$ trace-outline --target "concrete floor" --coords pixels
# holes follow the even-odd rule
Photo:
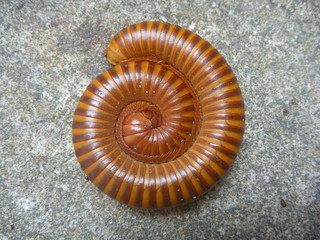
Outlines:
[[[0,148],[0,239],[217,239],[320,239],[320,196],[319,192],[320,166],[320,73],[319,69],[320,13],[320,1],[248,1],[197,1],[187,0],[165,1],[93,1],[88,0],[70,1],[33,1],[5,0],[0,2]],[[195,202],[178,208],[159,211],[149,211],[131,208],[112,200],[87,181],[75,157],[71,139],[71,125],[74,109],[84,89],[94,77],[110,67],[104,58],[104,47],[116,32],[128,25],[143,20],[160,20],[176,24],[194,31],[213,44],[225,57],[237,76],[245,98],[246,110],[246,132],[243,145],[235,163],[225,178],[208,193]]]

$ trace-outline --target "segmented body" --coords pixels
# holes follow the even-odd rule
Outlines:
[[[239,86],[230,67],[214,47],[197,35],[176,25],[159,22],[144,22],[129,26],[118,33],[111,41],[107,48],[107,58],[114,66],[93,80],[79,101],[74,117],[73,128],[73,140],[76,154],[82,168],[92,182],[108,195],[129,205],[147,208],[159,208],[175,206],[189,201],[204,193],[219,180],[234,161],[243,137],[244,125],[244,105]]]

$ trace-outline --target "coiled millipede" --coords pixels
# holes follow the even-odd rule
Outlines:
[[[159,208],[175,206],[189,201],[204,193],[222,177],[234,160],[241,144],[244,130],[244,104],[236,78],[223,57],[206,41],[197,35],[176,25],[160,22],[142,22],[123,29],[113,38],[107,47],[107,60],[116,66],[109,69],[92,81],[81,97],[74,115],[73,126],[73,141],[76,154],[82,168],[92,182],[104,192],[113,198],[132,206],[147,208]]]

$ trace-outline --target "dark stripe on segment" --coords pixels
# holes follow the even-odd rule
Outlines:
[[[192,128],[188,127],[181,125],[181,121],[192,123],[193,119],[194,118],[184,119],[186,118],[173,119],[171,117],[169,125],[174,128],[178,131],[178,130],[186,132],[187,131],[191,131],[189,130]],[[180,122],[179,119],[181,120]]]
[[[162,190],[163,205],[166,207],[171,205],[169,193],[168,183],[167,180],[166,175],[163,168],[164,168],[164,165],[160,164],[159,164],[157,169],[159,174],[160,183],[160,187]]]
[[[242,134],[244,130],[244,127],[233,126],[225,124],[219,123],[213,124],[207,123],[209,124],[205,123],[202,126],[203,129],[219,129],[227,131],[230,131]],[[210,131],[209,132],[210,134]]]
[[[125,177],[132,163],[127,160],[124,160],[124,166],[121,166],[115,173],[113,177],[114,178],[116,178],[115,182],[113,183],[112,187],[108,193],[110,197],[115,198],[118,193],[120,188],[123,183]]]
[[[203,144],[204,145],[214,149],[230,157],[231,158],[235,158],[236,154],[234,151],[228,148],[227,148],[215,143],[209,143],[209,141],[202,139],[198,139],[198,142]],[[196,149],[202,152],[204,156],[208,156],[210,153],[210,155],[213,153],[211,153],[205,149],[201,148],[202,147],[195,146]]]
[[[156,131],[150,131],[150,133],[149,137],[148,142],[152,144],[151,145],[150,147],[149,144],[145,144],[145,148],[143,149],[142,153],[146,155],[150,155],[154,156],[155,155],[159,155],[159,152],[157,148],[156,143],[158,140],[158,138],[155,132]],[[147,149],[149,154],[146,154],[146,151]]]
[[[126,81],[128,90],[130,93],[130,95],[132,95],[132,91],[135,89],[133,83],[133,81],[130,74],[128,65],[133,63],[122,63],[124,64],[120,64],[120,66],[122,70],[124,78]]]
[[[215,133],[217,132],[210,133],[206,132],[206,136],[209,137],[211,137],[222,141],[225,142],[229,143],[238,147],[239,147],[242,141],[239,139],[238,139],[224,135],[225,134]]]
[[[79,101],[80,102],[87,104],[100,109],[111,114],[114,114],[114,110],[110,107],[106,105],[102,102],[96,100],[88,97],[84,95],[83,94]]]
[[[142,85],[141,88],[139,87],[140,83],[143,79],[142,71],[141,66],[142,65],[137,62],[134,62],[135,75],[134,82],[135,86],[136,84],[135,89],[137,89],[139,91],[140,89],[141,91]]]
[[[176,130],[176,128],[168,125],[164,126],[161,128],[165,131],[163,133],[165,136],[165,140],[168,144],[168,148],[170,146],[174,149],[179,148],[179,147],[174,140],[175,139],[176,139],[180,142],[183,138]]]
[[[163,108],[167,113],[167,111],[171,112],[172,107],[178,106],[181,110],[182,109],[181,104],[182,103],[187,101],[190,100],[190,97],[193,101],[192,96],[190,93],[186,93],[185,95],[178,97],[172,97],[171,99],[169,98],[165,103],[164,101],[165,106],[163,106]],[[194,105],[190,105],[186,107],[189,107],[194,108]]]
[[[178,89],[171,89],[171,84],[168,82],[166,82],[163,86],[162,91],[165,96],[162,97],[161,102],[162,105],[161,108],[166,109],[171,108],[171,107],[176,105],[180,103],[178,102],[183,102],[187,100],[191,96],[190,94],[186,94],[186,95],[179,97],[175,95],[180,92],[179,91]]]
[[[139,83],[139,87],[141,91],[141,96],[143,96],[144,100],[148,100],[149,96],[150,81],[152,80],[152,72],[154,64],[150,62],[146,61],[141,63],[141,69]],[[142,70],[145,69],[146,69],[146,71]]]
[[[219,89],[221,89],[227,86],[237,82],[235,77],[232,73],[232,77],[231,77],[228,79],[221,82],[218,82],[222,80],[218,79],[220,80],[217,80],[215,75],[208,77],[208,79],[202,83],[203,84],[197,86],[202,95],[211,95],[208,93],[212,93],[211,94],[215,91]],[[213,82],[215,86],[205,91],[202,91],[202,89],[204,89],[211,85]]]
[[[150,52],[150,50],[153,50],[151,46],[152,38],[153,22],[147,22],[146,27],[147,38],[146,39],[146,51],[147,51],[146,55],[148,56],[155,55],[151,53],[153,52]]]
[[[185,72],[183,70],[183,66],[187,60],[190,54],[196,45],[197,44],[198,44],[201,39],[199,36],[193,33],[191,33],[188,35],[188,39],[191,34],[191,41],[190,39],[189,43],[185,43],[183,47],[182,45],[182,52],[181,50],[177,59],[177,67],[181,72]]]
[[[189,152],[189,156],[197,163],[201,166],[201,171],[206,171],[208,175],[210,175],[213,179],[214,181],[218,181],[220,178],[219,174],[209,165],[203,160],[202,159],[202,158],[198,156],[194,153],[190,151]],[[205,184],[209,185],[209,183],[207,183]]]
[[[92,110],[88,110],[77,108],[74,114],[80,116],[89,117],[98,119],[106,121],[108,121],[111,123],[105,123],[107,124],[105,125],[112,126],[115,124],[110,122],[114,121],[114,116],[112,116],[105,114],[99,113]]]
[[[204,86],[216,81],[217,81],[226,75],[232,73],[232,71],[230,67],[228,66],[223,58],[222,58],[218,60],[222,61],[221,62],[221,66],[217,67],[212,65],[205,67],[206,68],[201,71],[203,71],[200,76],[197,76],[197,78],[202,79],[206,77],[208,76],[206,75],[211,75],[209,79],[210,81],[211,82],[205,81]],[[197,85],[196,87],[198,89],[199,89]]]
[[[209,42],[205,41],[203,41],[201,45],[198,48],[188,60],[188,62],[185,62],[181,70],[184,74],[186,76],[191,77],[191,76],[196,74],[201,67],[203,66],[201,61],[201,57],[208,48],[211,48],[211,46]],[[203,62],[205,62],[204,60]],[[199,64],[196,64],[197,63]]]
[[[204,105],[203,110],[206,111],[208,114],[208,112],[212,112],[220,110],[224,110],[232,108],[243,108],[244,106],[243,101],[234,101],[230,102],[226,102],[220,103],[219,104],[208,107],[205,107]]]
[[[130,199],[131,194],[133,187],[135,179],[137,176],[138,169],[138,165],[134,162],[132,162],[132,167],[130,171],[126,177],[124,181],[126,182],[126,186],[124,190],[124,193],[122,197],[122,202],[128,204],[128,203]]]
[[[173,74],[169,77],[171,78],[167,81],[165,83],[163,78],[162,77],[161,82],[158,91],[158,95],[162,96],[158,101],[157,105],[161,108],[164,109],[165,109],[162,105],[167,103],[167,102],[171,100],[166,94],[169,90],[171,86],[170,81],[173,81],[170,79],[175,79],[177,75]]]
[[[137,186],[136,191],[137,191],[136,196],[137,196],[133,204],[135,206],[142,207],[142,197],[144,189],[144,178],[146,169],[145,164],[141,164],[140,167],[140,171],[139,176],[137,176],[138,181],[136,185]]]
[[[73,122],[72,127],[74,129],[109,129],[113,127],[113,124],[112,126],[109,124],[97,122],[90,122],[90,120],[85,121],[87,122]]]
[[[131,94],[124,85],[123,77],[119,75],[119,73],[114,69],[116,68],[110,68],[108,71],[113,81],[117,86],[117,89],[120,90],[121,94],[125,97]],[[124,98],[121,96],[121,97],[118,95],[120,98]]]
[[[208,45],[202,45],[207,48],[203,50],[206,50],[202,52],[202,54],[209,49],[211,49],[203,56],[199,56],[199,58],[195,58],[191,59],[194,61],[193,63],[195,67],[193,69],[191,65],[189,69],[193,71],[192,72],[188,71],[186,72],[186,76],[189,77],[194,76],[199,74],[201,75],[197,76],[197,79],[200,79],[205,78],[206,75],[211,75],[213,70],[215,70],[215,68],[212,68],[208,69],[207,64],[209,61],[220,55],[219,52],[208,43]],[[217,64],[216,62],[216,66],[219,66],[226,62],[225,61],[222,57]],[[192,79],[191,77],[190,80]]]
[[[168,109],[167,113],[170,114],[179,114],[191,111],[194,111],[194,106],[192,105],[188,105],[190,106],[185,106],[183,107],[179,106],[175,108],[172,108]]]
[[[173,189],[175,190],[175,194],[178,202],[177,203],[178,205],[181,201],[181,199],[184,200],[178,178],[175,171],[170,164],[169,162],[167,165],[166,163],[166,168],[170,178],[168,183],[169,185],[173,185]]]
[[[182,34],[178,40],[178,41],[175,42],[174,46],[172,46],[172,52],[173,56],[171,58],[174,63],[175,60],[176,64],[175,64],[178,69],[179,68],[178,65],[180,64],[177,62],[178,58],[180,52],[181,54],[181,51],[185,51],[185,46],[184,46],[186,41],[191,33],[190,31],[181,28],[179,32],[182,31]],[[179,34],[178,32],[177,35]]]
[[[161,153],[160,150],[160,146],[163,145],[164,145],[164,141],[163,137],[161,133],[159,133],[159,129],[154,129],[153,132],[154,138],[156,138],[156,141],[154,142],[153,143],[155,154],[158,155]]]
[[[241,92],[239,88],[235,88],[230,90],[223,89],[219,89],[213,90],[207,89],[206,92],[201,93],[203,106],[213,106],[217,105],[221,103],[230,102],[241,101],[242,98],[238,99],[227,99],[229,98],[239,96],[241,97]]]
[[[112,144],[108,146],[95,153],[88,157],[82,162],[80,164],[82,168],[84,170],[91,166],[91,165],[97,161],[102,157],[108,154],[114,150],[115,145]]]
[[[110,156],[106,154],[104,156],[106,157],[102,158],[101,159],[101,163],[100,163],[96,166],[94,170],[93,169],[89,175],[89,178],[94,180],[109,164],[114,161],[114,156],[119,156],[120,152],[118,151],[116,151]],[[109,154],[113,149],[108,149],[109,151],[108,150]],[[98,159],[94,162],[99,161],[100,161],[100,159]]]
[[[182,180],[184,182],[189,193],[191,198],[196,195],[197,195],[197,192],[190,179],[190,177],[187,172],[186,172],[182,166],[179,161],[174,161],[173,164],[177,170],[178,174],[179,173]]]
[[[118,159],[118,157],[120,153],[118,152],[117,151],[116,155],[114,151],[112,154],[107,157],[113,160],[112,161],[108,166],[107,171],[106,170],[105,174],[101,180],[97,185],[102,191],[104,191],[107,185],[114,175],[117,170],[121,167],[124,162],[124,159]],[[111,163],[115,163],[111,166],[109,166]],[[108,195],[110,194],[108,193],[107,193]]]
[[[163,23],[161,22],[159,22],[157,26],[155,27],[157,27],[156,30],[157,35],[156,35],[154,48],[155,50],[155,56],[160,56],[159,46],[160,42],[160,39],[161,31],[163,27]]]
[[[164,62],[168,63],[168,53],[170,52],[172,43],[173,43],[175,38],[176,32],[177,27],[166,23],[167,32],[165,32],[162,36],[161,47],[162,51],[160,55],[159,54],[159,59],[163,60]]]
[[[108,137],[110,137],[112,133],[113,132],[109,130],[105,130],[107,131],[96,133],[90,133],[79,135],[73,136],[73,143],[76,143],[86,141],[92,139]]]
[[[184,82],[180,82],[182,83],[177,86],[174,87],[176,88],[171,87],[170,90],[172,90],[168,92],[169,97],[172,98],[171,102],[176,103],[179,99],[180,101],[185,100],[192,99],[193,97],[189,88]],[[180,80],[184,81],[181,78],[174,74],[167,82],[168,84],[169,82],[171,86],[175,84],[175,83]],[[179,94],[186,89],[187,91],[184,95],[180,96],[175,96]]]
[[[171,104],[171,105],[167,106],[170,107],[173,105],[177,104],[177,102],[181,102],[192,98],[192,95],[189,93],[184,94],[186,95],[180,96],[175,96],[178,94],[183,90],[187,88],[184,84],[180,84],[173,89],[174,88],[170,88],[170,90],[171,91],[167,91],[166,99],[169,99]],[[173,74],[170,78],[166,83],[166,84],[170,84],[170,87],[174,84],[174,82],[181,78],[179,78],[175,75]]]
[[[193,176],[189,176],[191,179],[191,177],[195,177],[195,178],[203,190],[204,191],[205,191],[210,188],[210,185],[206,181],[199,171],[192,165],[195,164],[201,166],[197,161],[193,160],[193,164],[189,162],[191,161],[186,158],[187,157],[182,156],[180,159],[184,164],[192,173]],[[192,158],[194,157],[190,156],[191,159],[194,159]]]
[[[107,90],[102,91],[101,89],[95,87],[95,86],[91,84],[87,87],[87,91],[92,92],[90,93],[94,94],[104,100],[104,101],[109,103],[109,104],[113,106],[116,104],[116,101],[110,96],[111,94],[109,90],[107,94],[105,91]]]
[[[173,73],[170,77],[166,82],[163,81],[160,89],[161,93],[160,93],[162,97],[160,102],[158,103],[160,106],[164,104],[165,106],[161,108],[167,109],[165,108],[169,107],[176,104],[175,103],[179,101],[179,99],[186,100],[185,98],[187,98],[191,96],[186,94],[186,95],[179,97],[176,96],[178,93],[186,87],[184,84],[180,84],[180,85],[173,89],[172,86],[178,79],[180,79],[177,75]],[[171,106],[170,103],[173,102],[173,103]]]
[[[167,118],[174,122],[179,121],[181,120],[190,122],[194,121],[194,116],[187,117],[183,116],[180,116],[183,114],[188,112],[182,112],[181,114],[177,114],[173,115],[173,114],[169,117]],[[180,127],[180,123],[173,123],[174,124],[178,124]],[[167,123],[171,125],[172,123],[171,121],[170,123]],[[193,115],[193,112],[192,113]]]
[[[103,140],[91,143],[83,147],[76,150],[76,153],[77,157],[81,156],[94,150],[101,147],[106,145],[110,143],[112,141],[109,139],[105,139],[107,140]]]
[[[117,44],[117,50],[121,52],[120,53],[127,59],[128,58],[125,46],[125,44],[119,34],[119,33],[115,35],[112,41],[115,41]]]
[[[150,33],[150,42],[151,46],[150,44],[149,54],[153,55],[151,56],[156,56],[156,43],[158,38],[157,37],[157,31],[159,24],[159,22],[152,22],[152,25]]]
[[[171,126],[177,129],[186,130],[187,130],[193,127],[186,126],[184,126],[181,124],[185,122],[189,123],[192,123],[194,120],[194,116],[186,117],[182,116],[179,114],[172,114],[171,116],[166,119],[169,121],[166,126]],[[188,113],[186,112],[182,112],[181,114]],[[193,112],[192,113],[193,115]]]
[[[164,58],[162,54],[164,53],[165,41],[167,37],[168,33],[168,32],[170,25],[166,23],[164,23],[164,26],[161,32],[160,33],[158,41],[159,47],[159,53],[160,59],[164,59]]]
[[[172,47],[173,47],[176,40],[177,34],[180,29],[180,27],[176,26],[174,26],[174,28],[171,34],[167,39],[167,41],[163,44],[165,44],[164,49],[164,54],[162,55],[164,60],[170,64],[175,65],[175,64],[170,61],[171,51],[172,53]]]
[[[95,169],[92,170],[88,175],[88,177],[90,181],[94,181],[95,178],[99,175],[101,171],[103,171],[112,160],[108,158],[103,158],[103,157],[97,160],[97,162],[99,162],[95,168]]]
[[[99,75],[96,79],[112,96],[119,101],[122,98],[116,90],[116,88],[117,86],[112,85],[115,84],[114,82],[109,80],[109,82],[103,75]],[[116,101],[112,101],[116,104],[118,103]],[[110,74],[109,70],[110,70],[109,68],[108,73]]]
[[[232,69],[230,67],[225,61],[224,59],[222,60],[218,61],[220,62],[221,61],[221,65],[215,66],[217,65],[213,66],[214,76],[217,79],[219,79],[231,73],[232,73]]]
[[[168,146],[166,145],[168,144],[163,144],[167,142],[166,141],[167,136],[168,135],[164,134],[163,133],[162,127],[159,127],[156,129],[157,133],[157,134],[159,138],[158,142],[159,150],[160,148],[160,144],[162,147],[163,152],[168,152],[169,150]]]
[[[149,90],[152,91],[152,92],[154,96],[153,98],[155,99],[153,103],[157,105],[159,104],[158,101],[159,101],[157,96],[161,93],[159,93],[159,88],[161,91],[162,86],[163,76],[165,76],[165,74],[169,70],[163,67],[162,66],[158,74],[153,81],[152,85],[152,89]]]
[[[245,115],[244,114],[230,113],[218,113],[214,114],[210,116],[210,120],[238,120],[243,121],[245,119]]]
[[[142,49],[141,56],[146,56],[147,53],[148,55],[148,44],[147,46],[148,37],[147,22],[143,22],[142,21],[140,30],[141,36],[141,47]]]
[[[127,51],[128,51],[131,57],[132,58],[136,57],[136,51],[134,47],[133,42],[136,40],[132,38],[132,25],[128,27],[122,30],[124,31],[120,32],[122,33],[122,38],[123,36],[124,41],[126,44]]]
[[[221,159],[215,154],[209,151],[204,148],[197,146],[194,147],[195,151],[196,151],[202,155],[203,155],[209,158],[211,162],[212,161],[213,161],[218,165],[224,170],[227,170],[229,168],[229,164],[224,161]],[[214,145],[210,145],[208,146],[208,142],[200,141],[198,142],[201,142],[207,146],[210,147],[220,152],[223,152],[219,149],[216,149]],[[226,155],[230,156],[227,154],[226,154]]]
[[[214,100],[218,102],[218,101],[232,97],[241,95],[240,89],[238,88],[237,88],[227,91],[223,91],[223,90],[220,92],[216,92],[218,93],[213,94],[214,98]]]
[[[190,123],[192,124],[193,120],[193,118],[187,118],[181,117],[177,119],[170,119],[170,121],[169,125],[174,128],[178,131],[180,131],[186,133],[186,132],[191,130],[193,128],[191,127],[183,126],[181,123],[185,122]],[[180,118],[180,122],[179,120]]]
[[[105,156],[104,154],[104,157],[100,159],[95,160],[101,162],[96,166],[94,170],[93,169],[89,175],[88,175],[90,180],[92,180],[92,181],[112,162],[114,161],[114,158],[113,158],[109,156]],[[118,155],[116,154],[115,154],[113,155]],[[120,154],[119,152],[118,154]]]
[[[154,72],[154,63],[149,62],[145,62],[147,63],[147,70],[145,78],[145,87],[144,89],[146,98],[149,98],[146,96],[150,95],[148,93],[152,94],[151,93],[151,88],[150,90],[151,82],[154,78],[153,76]]]
[[[129,32],[131,33],[132,45],[137,56],[142,52],[142,50],[140,44],[140,36],[137,28],[137,24],[136,24],[129,26]]]
[[[136,140],[137,142],[136,146],[138,151],[143,155],[145,155],[145,151],[150,148],[149,143],[151,146],[152,142],[147,141],[150,139],[151,132],[149,131],[144,133],[143,134],[143,138],[140,137],[140,138]],[[137,135],[141,135],[142,137],[142,134],[135,134],[135,138]]]
[[[176,52],[176,47],[179,41],[185,33],[184,29],[183,29],[179,27],[175,29],[175,38],[174,42],[171,43],[169,53],[168,51],[168,56],[167,58],[169,63],[176,67],[176,63],[175,61],[176,59],[174,58],[177,51]]]
[[[126,28],[124,29],[118,33],[121,39],[124,44],[123,45],[126,52],[126,55],[125,55],[127,58],[128,59],[135,57],[135,53],[133,48],[132,47],[132,41],[130,33],[128,32],[128,28]]]
[[[156,202],[156,173],[154,167],[154,165],[149,165],[149,185],[148,187],[150,191],[149,192],[149,207],[154,208],[156,208],[157,207]]]

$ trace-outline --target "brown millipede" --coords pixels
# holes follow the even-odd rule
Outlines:
[[[171,207],[190,201],[208,190],[223,176],[234,160],[241,144],[244,130],[244,104],[237,81],[230,67],[216,49],[199,36],[176,25],[160,22],[142,22],[123,29],[108,43],[106,56],[109,62],[115,65],[94,79],[84,92],[75,111],[72,129],[74,148],[80,165],[91,181],[105,193],[117,200],[132,206],[147,208],[156,208]]]

